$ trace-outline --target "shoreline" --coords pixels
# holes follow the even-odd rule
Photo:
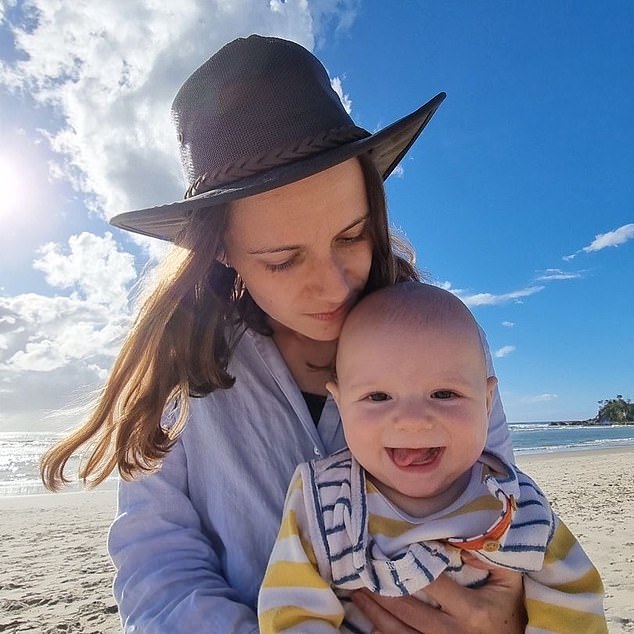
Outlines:
[[[16,481],[15,486],[25,489],[33,489],[32,492],[4,494],[1,488],[3,484],[7,487],[13,483],[0,483],[0,510],[6,507],[5,501],[26,498],[41,498],[44,505],[48,505],[47,498],[57,499],[63,496],[79,494],[97,494],[110,495],[116,497],[117,478],[112,476],[96,488],[88,490],[80,487],[79,483],[73,482],[67,487],[55,493],[46,491],[41,484],[25,485]],[[567,447],[545,448],[522,448],[514,450],[517,465],[521,467],[521,463],[528,459],[533,460],[549,459],[547,457],[565,456],[579,454],[607,454],[634,451],[634,439],[629,440],[619,440],[618,443],[602,446],[593,445],[589,446],[579,445]]]
[[[116,634],[121,631],[117,609],[111,590],[114,571],[106,550],[107,530],[116,510],[116,490],[98,488],[94,490],[0,497],[0,529],[4,537],[0,542],[0,553],[5,569],[0,587],[0,631],[79,632],[86,634]],[[537,481],[548,497],[554,509],[575,535],[601,574],[605,588],[605,604],[610,633],[634,633],[634,477],[634,446],[615,447],[516,455],[518,466]]]
[[[516,461],[518,463],[526,458],[537,459],[548,459],[548,457],[564,456],[580,454],[606,454],[634,452],[634,440],[630,440],[617,445],[603,446],[574,446],[565,448],[547,449],[530,449],[514,450]]]

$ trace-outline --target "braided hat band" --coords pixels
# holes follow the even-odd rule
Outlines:
[[[237,181],[310,156],[319,152],[337,147],[344,144],[362,139],[370,136],[369,132],[356,126],[347,126],[330,130],[315,137],[308,137],[289,147],[280,147],[242,160],[205,173],[197,177],[187,190],[184,197],[188,199],[211,188]]]

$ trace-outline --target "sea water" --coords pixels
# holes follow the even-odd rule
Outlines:
[[[634,425],[603,425],[599,426],[565,425],[553,425],[547,422],[509,424],[513,445],[517,454],[603,448],[634,445]],[[64,433],[38,432],[0,432],[0,496],[8,496],[37,494],[46,492],[39,476],[39,460],[43,453],[57,441],[64,437]],[[79,463],[78,459],[74,458],[69,461],[66,472],[71,476],[75,474]],[[99,488],[116,488],[116,477],[112,476],[103,483]],[[80,486],[76,484],[65,490],[77,490]]]
[[[46,493],[39,474],[39,462],[42,454],[56,442],[64,437],[65,433],[37,432],[0,432],[0,496],[10,496]],[[79,465],[79,459],[74,457],[68,461],[66,472],[71,479],[76,473]],[[116,478],[111,477],[99,487],[102,488],[116,488]],[[81,489],[80,484],[74,484],[64,489],[69,491]]]
[[[509,423],[513,447],[516,454],[550,452],[589,449],[598,449],[628,445],[634,445],[634,425],[597,425],[567,424],[543,422],[533,423]]]

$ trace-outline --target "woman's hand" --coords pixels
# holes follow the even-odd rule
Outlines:
[[[500,568],[492,568],[486,585],[476,589],[469,589],[461,586],[444,574],[425,588],[425,592],[440,605],[435,608],[413,597],[385,598],[365,590],[354,592],[353,601],[365,614],[375,627],[374,632],[401,634],[489,634],[493,632],[501,634],[520,634],[525,631],[526,617],[523,601],[523,587],[521,574]]]

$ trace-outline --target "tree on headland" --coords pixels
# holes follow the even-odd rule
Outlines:
[[[634,422],[634,404],[628,399],[624,399],[622,395],[618,394],[615,398],[598,401],[599,407],[598,413],[594,420],[600,423],[610,422],[615,423],[623,423]]]

